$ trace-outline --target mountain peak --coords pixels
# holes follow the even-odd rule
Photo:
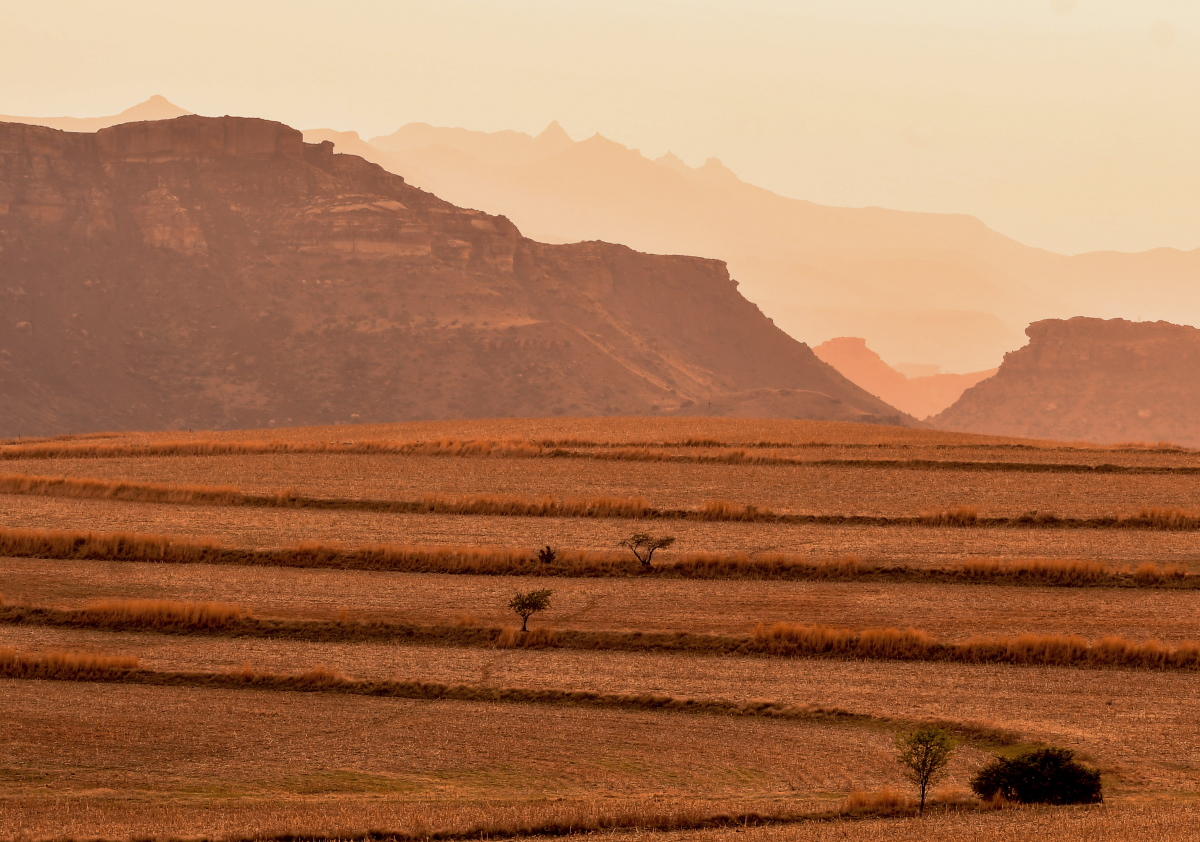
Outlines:
[[[573,143],[573,141],[558,121],[553,121],[539,134],[534,139],[540,143],[545,143],[552,142],[557,144],[562,142]]]
[[[125,122],[171,119],[181,116],[186,116],[192,113],[172,103],[161,95],[154,95],[145,101],[130,107],[115,116]]]
[[[672,152],[670,150],[660,157],[654,160],[655,163],[677,172],[690,174],[693,170],[684,161]]]
[[[741,182],[740,178],[731,170],[727,167],[716,157],[709,157],[701,167],[697,168],[697,172],[711,179],[734,182]]]

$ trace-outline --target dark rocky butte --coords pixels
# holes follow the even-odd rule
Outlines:
[[[945,429],[1016,436],[1106,443],[1165,442],[1200,448],[1200,329],[1163,322],[1140,322],[1079,318],[1034,322],[1026,331],[1031,340],[1024,348],[1008,354],[996,375],[967,390],[956,403],[930,421]]]
[[[719,260],[649,255],[601,242],[549,246],[528,240],[505,218],[456,207],[355,156],[335,154],[331,143],[305,144],[299,131],[265,119],[188,117],[118,125],[88,135],[8,122],[0,125],[0,435],[31,435],[111,429],[222,428],[465,417],[688,413],[753,404],[755,413],[911,424],[912,420],[855,386],[778,328],[740,294]]]

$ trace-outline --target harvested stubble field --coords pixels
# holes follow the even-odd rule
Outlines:
[[[1200,590],[1162,591],[1150,589],[1062,588],[894,583],[733,580],[663,580],[652,582],[622,578],[556,578],[550,582],[536,577],[417,574],[398,575],[379,572],[10,558],[0,569],[0,592],[32,605],[78,608],[98,599],[131,598],[233,603],[260,617],[338,619],[344,612],[354,619],[391,621],[427,625],[451,625],[468,616],[475,624],[509,626],[515,618],[504,606],[512,594],[549,586],[554,591],[552,608],[533,622],[537,625],[584,630],[677,631],[745,635],[757,623],[790,622],[855,627],[917,627],[952,642],[976,635],[1077,634],[1092,638],[1108,635],[1169,641],[1200,640]]]
[[[0,838],[223,835],[489,829],[502,835],[533,827],[654,825],[653,839],[722,837],[731,831],[662,832],[680,818],[756,811],[776,815],[837,808],[846,792],[902,785],[890,745],[897,722],[944,720],[1018,732],[1022,738],[1076,749],[1104,771],[1109,810],[1001,812],[902,820],[797,824],[746,831],[766,839],[1037,838],[1040,828],[1063,838],[1186,838],[1197,817],[1184,809],[1200,775],[1199,700],[1194,672],[574,650],[312,642],[0,625],[0,644],[34,652],[57,648],[137,656],[145,669],[198,671],[335,669],[355,678],[731,700],[831,707],[877,717],[862,725],[520,703],[416,701],[328,693],[3,680]],[[29,458],[31,442],[0,443],[0,473],[231,486],[243,492],[412,500],[431,495],[509,494],[536,497],[641,497],[658,507],[699,507],[716,498],[787,513],[913,515],[960,505],[1007,517],[1034,509],[1071,517],[1136,513],[1140,507],[1200,509],[1200,454],[1160,447],[1100,448],[847,424],[717,419],[555,419],[463,422],[214,433],[98,436],[31,444],[77,451],[52,458]],[[1200,592],[1131,588],[1070,588],[905,582],[535,578],[22,558],[0,560],[0,588],[9,602],[75,608],[101,598],[210,600],[241,605],[260,617],[388,619],[417,624],[511,624],[502,607],[516,589],[553,588],[553,609],[532,624],[562,629],[747,634],[757,621],[820,623],[846,628],[915,626],[951,642],[977,635],[1074,634],[1182,641],[1200,636]],[[766,552],[939,566],[970,558],[1180,562],[1200,573],[1196,531],[836,525],[383,513],[126,502],[2,494],[0,526],[172,534],[253,549],[317,542],[354,547],[383,544],[606,550],[639,528],[676,535],[674,554]],[[1002,471],[958,466],[862,465],[862,459],[1006,463]],[[969,744],[957,756],[953,779],[960,787],[985,756]],[[512,454],[460,447],[467,441],[521,442]],[[777,461],[855,460],[855,465],[753,464],[758,455]],[[434,451],[385,452],[412,442],[431,442]],[[1141,473],[1087,471],[1098,464],[1133,467]],[[1017,464],[1078,468],[1033,471]]]
[[[361,546],[380,544],[439,544],[534,548],[545,544],[574,549],[610,550],[618,540],[646,527],[678,537],[678,551],[726,553],[783,551],[822,558],[846,555],[914,564],[942,565],[962,558],[1033,558],[1092,559],[1120,564],[1148,562],[1183,563],[1193,572],[1200,572],[1200,549],[1194,532],[1083,529],[977,528],[675,521],[660,524],[617,519],[407,514],[153,504],[0,495],[0,523],[12,528],[165,534],[205,539],[243,548],[285,547],[307,542]]]
[[[630,842],[776,842],[970,842],[1029,842],[1033,840],[1072,840],[1076,842],[1109,842],[1113,840],[1153,840],[1157,842],[1190,842],[1200,836],[1200,810],[1194,804],[1182,805],[1149,804],[1134,806],[1061,809],[1032,808],[987,815],[952,815],[844,823],[814,823],[802,825],[688,832],[603,834],[588,837],[595,840]]]
[[[0,462],[1,473],[52,477],[65,476],[141,482],[163,482],[166,462],[171,484],[231,487],[250,493],[273,494],[286,490],[310,497],[418,500],[427,495],[503,495],[642,498],[657,508],[698,508],[715,499],[786,514],[907,517],[956,506],[972,506],[984,517],[1014,517],[1030,511],[1051,512],[1067,518],[1135,514],[1142,508],[1200,509],[1200,474],[1143,474],[1125,475],[963,470],[918,470],[863,466],[715,464],[462,456],[307,454],[264,454],[174,457],[31,460]]]

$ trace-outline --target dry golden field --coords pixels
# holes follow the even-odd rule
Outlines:
[[[877,839],[1196,839],[1200,790],[1200,673],[1174,670],[569,649],[501,649],[490,645],[307,641],[193,632],[117,631],[0,623],[0,646],[33,653],[61,650],[135,656],[147,678],[140,683],[0,678],[0,839],[104,838],[448,832],[505,835],[592,829],[622,839]],[[554,419],[450,422],[281,430],[114,435],[0,443],[0,474],[228,488],[241,494],[400,502],[491,495],[553,500],[640,498],[653,508],[698,510],[715,499],[786,515],[909,517],[968,506],[984,518],[1011,518],[1033,511],[1083,519],[1138,515],[1143,508],[1200,513],[1200,453],[1156,446],[1099,447],[837,423],[714,419]],[[102,600],[140,599],[227,603],[269,620],[383,622],[470,628],[520,625],[505,605],[515,592],[551,588],[551,608],[531,621],[536,630],[745,636],[759,623],[786,622],[848,629],[915,628],[948,642],[1041,635],[1158,640],[1177,647],[1200,639],[1200,589],[1145,586],[1072,587],[889,580],[795,581],[774,579],[477,575],[27,557],[0,559],[0,590],[7,605],[76,610]],[[0,493],[0,527],[173,535],[254,550],[318,543],[350,548],[382,544],[609,552],[635,530],[676,536],[656,562],[698,553],[769,554],[934,568],[974,559],[1100,561],[1113,570],[1173,563],[1200,574],[1200,532],[1183,516],[1177,529],[1078,526],[858,524],[456,514],[122,500]],[[988,735],[998,729],[1020,744],[1073,748],[1104,773],[1106,806],[936,813],[922,818],[834,818],[850,792],[905,787],[891,747],[896,732],[924,721],[945,721],[964,735],[949,781],[960,790],[997,745]],[[171,675],[245,670],[258,674],[332,670],[354,679],[493,688],[512,702],[375,698],[310,687],[305,691],[172,685]],[[802,719],[580,706],[535,697],[547,690],[837,709],[860,717]],[[707,820],[752,813],[795,821],[776,826],[701,829]]]

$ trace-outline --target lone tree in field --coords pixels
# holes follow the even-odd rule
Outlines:
[[[517,593],[509,603],[509,608],[522,618],[522,625],[521,632],[527,632],[528,619],[535,613],[546,610],[550,605],[551,590],[544,589],[523,593]]]
[[[666,549],[674,544],[676,539],[672,536],[653,536],[647,533],[636,533],[630,537],[618,542],[618,546],[629,549],[643,566],[647,567],[651,565],[654,552],[661,549]]]
[[[934,727],[925,727],[910,733],[897,736],[898,761],[906,778],[919,789],[919,813],[923,813],[929,789],[945,777],[955,746],[953,740],[946,732]]]

